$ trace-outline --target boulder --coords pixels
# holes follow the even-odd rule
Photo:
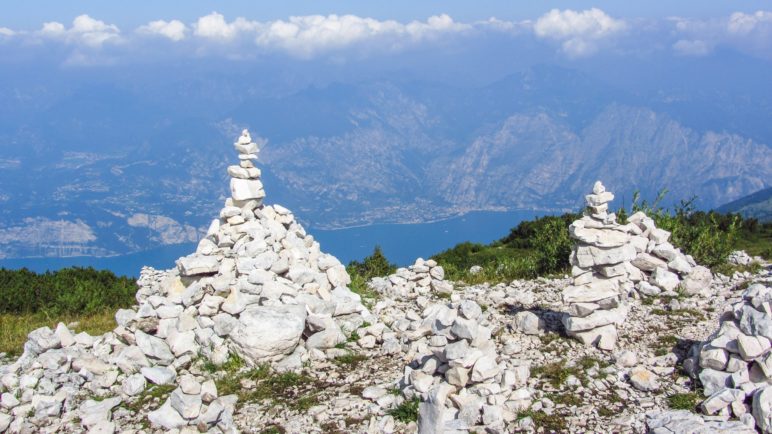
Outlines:
[[[297,345],[305,328],[306,310],[303,305],[284,305],[282,306],[251,306],[241,313],[239,320],[239,326],[232,331],[229,336],[234,345],[233,349],[252,364],[256,364],[276,356],[291,353]]]

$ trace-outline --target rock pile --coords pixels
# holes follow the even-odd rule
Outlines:
[[[433,433],[480,430],[491,432],[502,432],[507,424],[515,420],[517,412],[529,408],[531,394],[526,385],[529,375],[529,364],[524,361],[501,358],[491,337],[492,331],[480,306],[470,299],[455,303],[445,304],[433,304],[426,307],[408,334],[413,346],[417,349],[410,364],[406,366],[401,383],[403,395],[408,399],[416,397],[420,399],[418,427],[420,433]]]
[[[635,269],[629,275],[630,279],[636,282],[636,289],[643,296],[670,295],[676,295],[675,291],[679,288],[689,295],[708,295],[712,279],[712,274],[708,268],[698,265],[692,257],[683,253],[669,242],[670,232],[657,228],[653,220],[642,212],[637,212],[628,218],[628,223],[627,227],[631,236],[630,243],[635,247],[636,255],[631,263]]]
[[[372,279],[367,283],[370,287],[379,293],[388,297],[403,298],[413,298],[433,292],[444,294],[450,294],[454,288],[451,283],[444,280],[445,274],[443,267],[438,265],[436,261],[432,260],[425,260],[418,258],[413,265],[406,268],[402,267],[397,269],[395,273],[386,277],[377,277]]]
[[[110,410],[143,391],[148,383],[178,385],[165,403],[147,416],[153,425],[169,429],[192,425],[204,430],[233,431],[232,418],[235,396],[218,397],[212,381],[184,373],[195,359],[202,356],[219,365],[235,353],[251,365],[270,362],[279,370],[296,369],[309,359],[326,359],[325,350],[332,349],[371,317],[358,296],[346,288],[351,280],[339,260],[320,251],[320,246],[294,218],[290,211],[278,205],[263,206],[264,193],[259,170],[253,165],[259,151],[246,129],[235,144],[241,163],[228,167],[231,195],[194,254],[178,259],[176,269],[165,271],[144,268],[141,273],[136,308],[119,310],[116,315],[117,328],[101,337],[92,337],[82,333],[74,336],[63,324],[53,331],[45,327],[31,332],[22,357],[13,365],[0,368],[4,392],[0,412],[0,426],[7,420],[14,433],[30,427],[54,427],[77,420],[88,430],[99,424],[101,432],[112,432]],[[107,400],[81,402],[83,389]]]
[[[675,295],[679,287],[688,294],[697,294],[709,290],[712,279],[710,270],[697,264],[691,256],[685,254],[668,242],[671,233],[656,227],[653,219],[638,211],[630,216],[626,224],[617,223],[615,213],[608,213],[608,204],[615,196],[606,190],[601,182],[597,181],[593,187],[593,192],[585,197],[587,207],[583,217],[569,225],[570,236],[577,241],[570,258],[572,268],[573,284],[565,289],[563,295],[564,301],[569,307],[563,322],[568,334],[577,338],[585,344],[597,344],[600,349],[609,350],[614,348],[617,337],[616,325],[624,321],[627,311],[624,301],[634,289],[642,296]]]
[[[730,264],[744,266],[750,265],[754,260],[754,259],[744,251],[740,250],[736,251],[732,251],[727,258],[727,262]]]
[[[772,431],[772,288],[758,283],[749,286],[743,293],[741,300],[727,307],[720,320],[719,329],[709,337],[699,352],[699,378],[703,386],[706,398],[701,405],[703,412],[709,415],[734,416],[752,426],[754,422],[761,431],[767,433]]]

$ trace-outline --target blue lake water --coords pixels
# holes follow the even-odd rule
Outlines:
[[[355,259],[360,259],[372,253],[374,246],[380,245],[388,259],[399,265],[408,265],[419,257],[427,258],[464,241],[487,243],[503,237],[521,221],[548,214],[540,211],[511,211],[507,212],[474,212],[458,217],[437,222],[417,224],[383,224],[335,230],[308,230],[320,243],[323,251],[333,254],[345,264]],[[173,267],[175,259],[195,251],[195,243],[185,243],[127,255],[111,257],[25,258],[0,260],[0,268],[27,268],[39,272],[71,266],[91,266],[98,269],[108,269],[120,275],[138,276],[142,266],[146,265],[161,269]]]

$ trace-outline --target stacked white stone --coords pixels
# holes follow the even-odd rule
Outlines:
[[[451,283],[444,280],[445,274],[443,267],[438,265],[436,261],[432,260],[425,260],[418,258],[413,265],[406,268],[398,268],[395,273],[386,277],[377,277],[372,279],[367,283],[370,287],[379,293],[390,297],[405,298],[413,298],[433,292],[444,294],[450,294],[454,288]]]
[[[230,185],[232,200],[231,204],[226,204],[226,209],[229,205],[241,208],[249,201],[255,201],[257,206],[261,205],[265,194],[262,183],[260,180],[261,174],[260,169],[256,168],[253,161],[257,159],[259,151],[257,144],[253,142],[249,133],[247,130],[243,130],[241,135],[238,139],[234,146],[238,152],[240,161],[238,166],[234,165],[228,167],[227,172],[231,176]],[[225,218],[237,217],[239,214],[235,214]],[[229,214],[224,208],[223,212]]]
[[[420,400],[418,425],[420,433],[465,432],[470,431],[504,432],[505,425],[514,421],[518,412],[529,408],[531,394],[526,385],[530,373],[528,362],[500,357],[491,336],[491,328],[487,326],[486,316],[478,304],[469,299],[458,303],[428,305],[406,336],[412,341],[411,346],[418,349],[409,365],[405,367],[404,375],[401,381],[402,391],[407,400],[417,396]]]
[[[563,318],[563,323],[568,334],[578,339],[585,344],[593,344],[604,350],[613,350],[618,336],[616,326],[625,320],[628,309],[624,302],[628,292],[633,286],[628,276],[634,270],[630,263],[636,256],[635,248],[631,245],[627,226],[619,225],[614,214],[608,212],[608,204],[615,197],[598,180],[593,187],[593,192],[585,197],[587,207],[583,217],[569,225],[570,236],[577,241],[570,257],[572,268],[573,284],[563,291],[563,300],[568,306],[568,312]]]
[[[772,288],[758,283],[749,286],[743,293],[741,300],[728,307],[721,318],[719,328],[702,347],[699,354],[699,377],[704,389],[705,401],[700,405],[705,414],[727,417],[733,415],[751,426],[755,423],[762,433],[772,433],[772,357]],[[751,406],[746,405],[747,397],[751,398]]]
[[[637,270],[631,268],[630,279],[636,282],[636,288],[641,295],[647,296],[666,295],[675,296],[678,288],[691,295],[700,294],[708,295],[712,277],[710,270],[697,264],[691,256],[683,253],[669,242],[670,232],[656,227],[654,221],[643,212],[636,212],[627,219],[629,223],[627,227],[631,234],[630,243],[634,246],[637,253],[631,263]]]
[[[305,361],[333,359],[338,344],[367,321],[377,325],[358,295],[347,289],[350,279],[339,259],[321,252],[320,246],[284,207],[263,205],[264,192],[259,169],[253,167],[258,148],[245,130],[235,145],[241,164],[229,167],[231,195],[194,254],[178,259],[176,269],[160,271],[144,267],[140,275],[136,309],[120,309],[116,314],[117,328],[101,337],[92,337],[82,333],[74,336],[62,323],[55,332],[45,327],[31,332],[22,357],[13,365],[0,367],[4,407],[18,396],[21,409],[13,411],[11,418],[0,407],[0,424],[7,420],[14,432],[46,430],[52,432],[73,430],[64,425],[78,419],[83,430],[99,426],[100,432],[122,431],[120,422],[111,417],[112,409],[142,391],[146,382],[179,386],[160,408],[146,415],[154,426],[170,430],[192,425],[202,431],[235,432],[232,417],[236,396],[217,397],[210,378],[187,375],[189,366],[201,355],[220,365],[234,352],[251,365],[269,362],[278,370],[299,369]],[[77,391],[86,388],[104,400],[83,402]]]

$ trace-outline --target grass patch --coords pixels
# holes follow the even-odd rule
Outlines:
[[[725,263],[713,267],[712,272],[719,273],[728,276],[732,276],[736,272],[743,273],[748,272],[752,274],[756,274],[760,272],[763,268],[759,262],[753,262],[748,265],[740,265]]]
[[[597,364],[599,369],[603,369],[611,365],[607,362],[601,359],[596,358],[591,356],[584,356],[578,361],[578,365],[584,370],[590,369]]]
[[[286,430],[282,427],[278,425],[270,425],[265,428],[258,433],[263,434],[285,434]]]
[[[544,395],[554,403],[567,406],[579,406],[583,404],[584,400],[579,396],[573,393],[568,392],[564,392],[559,394],[555,393],[546,394]]]
[[[537,429],[541,428],[546,432],[565,432],[567,429],[566,417],[555,413],[549,415],[542,411],[537,411],[528,410],[518,413],[517,418],[518,420],[530,417],[533,421]]]
[[[395,419],[404,423],[415,422],[418,418],[420,400],[416,396],[413,399],[404,401],[398,406],[387,411],[388,414],[395,418]]]
[[[685,410],[694,411],[700,401],[700,395],[694,392],[687,393],[678,393],[671,395],[667,397],[668,405],[671,409],[681,410]]]
[[[655,308],[650,311],[651,314],[662,316],[685,316],[690,317],[694,319],[700,320],[704,320],[705,316],[702,312],[695,309],[678,309],[668,310],[659,308]]]
[[[349,353],[336,357],[333,361],[336,365],[341,366],[345,366],[353,368],[357,367],[360,363],[367,359],[367,357],[363,355],[350,352]]]
[[[59,322],[67,323],[78,322],[75,332],[86,332],[92,335],[99,335],[112,330],[116,327],[114,317],[115,311],[111,308],[105,308],[99,311],[82,315],[71,314],[67,313],[54,315],[45,312],[12,314],[0,314],[0,352],[4,352],[12,356],[21,354],[29,333],[38,328],[46,326],[54,329]]]
[[[565,360],[559,360],[559,361],[541,365],[531,368],[531,374],[541,378],[549,382],[553,387],[558,388],[564,383],[569,376],[573,375],[578,377],[581,376],[581,372],[575,367],[567,367]]]
[[[602,417],[610,417],[614,416],[618,414],[618,411],[615,410],[609,407],[599,407],[598,410],[598,415]]]
[[[155,402],[156,405],[150,408],[154,410],[161,406],[166,400],[171,393],[175,390],[177,386],[173,384],[167,385],[160,385],[148,384],[143,392],[138,395],[135,400],[129,402],[125,402],[121,405],[128,410],[136,414],[148,405]]]
[[[216,380],[217,389],[220,395],[237,394],[240,403],[267,401],[272,406],[280,406],[299,411],[305,411],[319,402],[318,392],[324,385],[305,374],[292,372],[277,373],[271,370],[270,365],[261,365],[249,370],[238,372],[233,371],[239,364],[238,359],[230,359],[231,364],[223,364],[228,367],[220,378]],[[248,389],[242,386],[242,380],[251,380],[255,382],[254,387]]]

